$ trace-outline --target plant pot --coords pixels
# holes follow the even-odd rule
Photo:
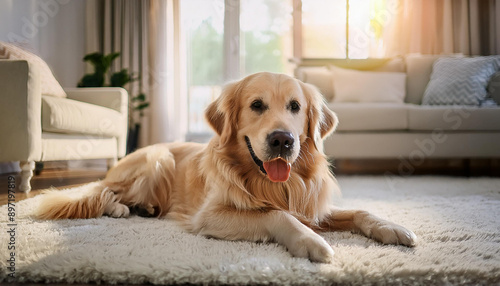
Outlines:
[[[127,144],[127,154],[129,154],[135,151],[138,147],[138,143],[140,131],[140,124],[136,123],[133,127],[130,127],[128,131]]]

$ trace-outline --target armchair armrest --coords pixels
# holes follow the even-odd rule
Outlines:
[[[110,87],[104,87],[102,88],[73,88],[65,89],[68,98],[70,99],[88,103],[97,105],[113,109],[119,112],[123,115],[123,120],[120,134],[117,138],[118,144],[118,157],[124,157],[126,152],[126,145],[128,129],[128,94],[126,90],[122,88]]]
[[[0,161],[36,161],[41,159],[42,146],[41,145],[41,135],[42,131],[41,122],[41,83],[38,69],[23,60],[0,60],[0,133],[4,139],[0,141]]]
[[[67,98],[79,101],[97,105],[113,109],[123,114],[128,114],[128,94],[126,90],[122,88],[116,87],[104,87],[100,88],[66,88]]]

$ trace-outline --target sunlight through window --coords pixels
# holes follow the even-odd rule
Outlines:
[[[223,83],[223,55],[224,9],[224,0],[207,1],[203,0],[186,0],[180,1],[181,27],[185,42],[185,50],[187,62],[187,79],[188,89],[187,89],[189,133],[206,133],[210,131],[204,120],[204,108],[220,94],[221,86]]]
[[[302,0],[302,27],[303,31],[302,35],[303,55],[304,58],[344,58],[359,59],[383,57],[384,46],[382,36],[384,27],[387,21],[386,8],[386,0],[345,0],[333,1],[311,0]]]

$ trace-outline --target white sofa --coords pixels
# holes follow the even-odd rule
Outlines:
[[[296,77],[306,82],[316,85],[326,97],[330,107],[339,116],[339,125],[336,133],[326,140],[324,147],[327,156],[337,159],[403,159],[418,163],[427,158],[500,158],[500,110],[498,106],[485,107],[434,105],[422,105],[422,99],[432,71],[434,62],[439,56],[412,55],[402,58],[393,59],[349,60],[310,60],[301,62],[296,70]],[[331,65],[338,67],[361,70],[393,72],[403,72],[407,74],[404,102],[400,104],[390,103],[371,103],[347,102],[335,103],[332,99],[335,95],[332,86],[334,79],[331,72]],[[363,81],[356,83],[362,85]]]
[[[66,89],[67,98],[42,95],[41,88],[41,75],[38,67],[23,60],[0,60],[0,134],[4,137],[0,142],[0,162],[19,161],[22,172],[19,189],[26,192],[31,189],[29,182],[33,174],[34,162],[43,161],[87,159],[107,158],[110,165],[125,155],[128,124],[128,96],[127,91],[121,88],[82,88]]]

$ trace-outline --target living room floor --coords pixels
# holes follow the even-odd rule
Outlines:
[[[31,181],[32,191],[27,194],[23,192],[16,192],[16,201],[18,201],[33,197],[39,194],[44,190],[52,187],[61,188],[67,188],[72,187],[102,179],[105,177],[106,171],[101,169],[94,169],[90,168],[84,169],[77,169],[55,168],[53,169],[48,169],[44,170],[38,175],[34,175]],[[19,184],[20,180],[19,174],[2,174],[0,177],[0,184],[3,186],[7,186],[8,177],[13,175],[16,176],[16,183]],[[0,205],[6,204],[8,200],[8,188],[0,188]]]
[[[496,159],[477,159],[473,160],[427,160],[413,167],[399,160],[337,160],[333,163],[334,167],[333,170],[336,175],[346,176],[358,174],[379,175],[384,175],[387,171],[396,174],[403,169],[411,174],[403,175],[421,175],[425,174],[467,177],[477,177],[485,176],[500,177],[500,160]],[[41,193],[45,189],[52,187],[61,188],[67,188],[76,186],[105,178],[106,170],[102,168],[86,168],[72,169],[60,165],[52,166],[50,164],[39,174],[34,176],[31,182],[32,190],[28,195],[21,192],[16,192],[16,201],[18,201],[33,197]],[[16,176],[16,183],[20,182],[19,174],[2,174],[0,177],[0,184],[7,185],[8,177],[12,175]],[[0,205],[7,204],[7,188],[0,188]],[[26,284],[20,283],[14,283],[10,285],[39,286],[47,284],[30,283]],[[72,285],[77,286],[89,284],[69,284],[59,283],[54,285]]]

